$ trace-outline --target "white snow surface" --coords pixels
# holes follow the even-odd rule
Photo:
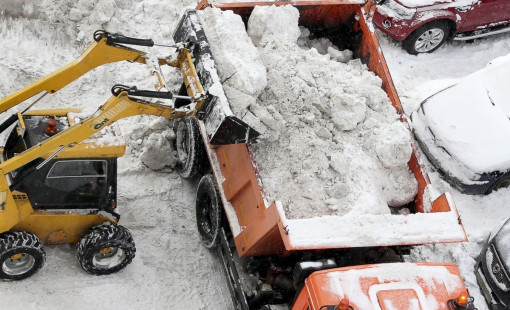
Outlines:
[[[353,213],[341,216],[328,216],[300,219],[285,219],[282,215],[282,220],[287,231],[291,245],[296,248],[309,249],[363,247],[393,245],[397,239],[401,244],[416,244],[422,242],[445,242],[464,239],[465,235],[463,229],[458,223],[458,215],[456,211],[449,212],[419,213],[403,215],[387,214],[378,215]]]

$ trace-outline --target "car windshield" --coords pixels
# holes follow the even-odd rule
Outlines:
[[[500,258],[505,266],[505,269],[508,273],[510,270],[510,222],[506,221],[508,222],[503,226],[494,239],[494,242]]]

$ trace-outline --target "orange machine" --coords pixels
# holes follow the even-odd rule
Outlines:
[[[421,166],[417,150],[413,143],[413,153],[409,166],[418,181],[419,189],[415,201],[415,213],[407,215],[392,214],[349,217],[345,216],[324,216],[320,218],[288,219],[280,202],[265,202],[263,189],[257,174],[257,164],[247,144],[217,145],[211,138],[208,121],[187,121],[187,134],[177,132],[177,136],[187,136],[186,148],[192,145],[196,151],[187,153],[190,163],[206,155],[212,172],[202,177],[197,190],[197,225],[205,247],[217,250],[222,259],[236,309],[293,309],[300,310],[377,309],[430,309],[430,298],[420,298],[432,294],[441,306],[436,309],[473,309],[457,303],[453,299],[466,292],[455,266],[441,266],[451,274],[458,286],[453,290],[447,284],[431,289],[415,272],[417,284],[411,287],[397,278],[388,283],[378,277],[357,275],[361,289],[355,297],[348,289],[343,293],[327,290],[332,277],[362,273],[369,267],[337,267],[400,261],[399,253],[411,245],[467,241],[467,237],[451,195],[447,192],[436,198],[427,175]],[[322,1],[292,1],[232,3],[217,0],[212,4],[204,0],[197,6],[197,10],[212,6],[239,14],[246,23],[255,5],[293,5],[300,11],[300,24],[326,34],[343,30],[352,41],[350,45],[355,55],[382,79],[384,89],[404,123],[406,119],[377,39],[367,19],[373,5],[362,0]],[[206,37],[196,16],[188,12],[179,25],[192,25],[193,31],[175,31],[174,41],[184,41],[188,38],[201,38]],[[391,308],[384,300],[394,300],[398,294],[406,300]],[[429,273],[440,266],[417,265],[420,272]],[[370,307],[358,302],[357,297],[365,294],[372,302]],[[376,291],[373,298],[370,287],[385,285],[389,288]],[[399,265],[387,265],[396,275],[401,272]],[[204,84],[219,77],[202,78]],[[391,283],[400,283],[401,287],[392,290]],[[329,229],[323,229],[326,221]],[[207,56],[213,59],[209,50]]]
[[[222,193],[223,204],[240,256],[282,254],[297,250],[335,248],[347,248],[363,246],[389,246],[468,241],[454,202],[450,194],[446,192],[431,202],[431,193],[427,193],[430,182],[426,172],[420,165],[420,158],[416,147],[413,142],[413,153],[408,165],[419,183],[419,189],[415,201],[416,213],[408,215],[396,215],[361,218],[356,221],[338,219],[337,225],[345,227],[345,231],[355,237],[351,239],[320,235],[306,237],[310,240],[305,242],[297,235],[295,227],[298,223],[292,220],[286,218],[282,207],[275,202],[268,206],[265,205],[260,184],[257,180],[256,164],[246,144],[225,145],[212,148],[208,153],[216,179]],[[332,29],[349,26],[358,43],[353,53],[382,79],[383,87],[397,111],[401,114],[402,121],[406,122],[402,107],[376,36],[366,17],[372,8],[372,3],[358,0],[345,0],[341,1],[295,1],[232,3],[221,2],[212,6],[225,10],[232,10],[247,20],[255,5],[280,5],[291,4],[299,9],[301,25],[311,28],[323,28]],[[379,230],[379,238],[373,238],[372,244],[359,244],[360,235],[370,236],[375,234],[366,222],[378,222]],[[207,0],[203,0],[196,9],[202,9],[210,5]],[[298,224],[310,227],[318,224],[312,220]],[[205,127],[201,126],[204,140],[208,141]],[[315,242],[328,238],[328,242]],[[433,224],[439,221],[443,224],[439,226]]]

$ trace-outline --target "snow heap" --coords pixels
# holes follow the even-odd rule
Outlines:
[[[288,218],[305,218],[327,215],[344,215],[348,213],[371,214],[390,213],[388,206],[399,206],[412,201],[417,191],[417,183],[407,166],[412,151],[409,130],[400,121],[385,92],[381,89],[382,81],[358,60],[351,60],[352,52],[339,51],[324,40],[312,41],[302,37],[307,32],[298,27],[299,14],[296,8],[289,6],[262,6],[254,8],[248,23],[248,33],[257,47],[267,73],[267,84],[259,96],[247,104],[244,111],[235,111],[236,115],[246,121],[265,136],[266,140],[249,147],[254,154],[267,201],[281,200]],[[215,59],[224,58],[225,53],[235,54],[250,50],[248,61],[257,59],[242,38],[242,44],[229,44],[229,51],[218,51],[226,42],[217,42],[220,36],[210,36],[207,30],[221,24],[223,36],[232,28],[236,34],[244,26],[240,18],[233,18],[231,14],[208,8],[201,17]],[[299,36],[302,47],[313,45],[322,47],[333,54],[322,55],[315,49],[302,49],[297,43]],[[217,62],[218,70],[222,79],[229,78],[230,72],[225,74],[223,64]],[[227,96],[232,103],[238,100],[227,92]],[[245,64],[237,64],[241,70]]]
[[[267,83],[266,70],[258,52],[248,36],[240,16],[235,14],[231,11],[222,11],[219,9],[208,8],[197,12],[202,22],[208,26],[203,28],[209,41],[216,43],[211,45],[211,50],[214,56],[216,67],[221,74],[222,83],[226,94],[229,99],[232,111],[237,115],[244,115],[248,106],[255,104],[257,97],[261,94]]]

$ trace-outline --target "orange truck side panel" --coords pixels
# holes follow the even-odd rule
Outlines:
[[[225,198],[231,203],[237,215],[242,231],[235,239],[236,246],[241,256],[261,255],[281,253],[283,245],[278,227],[278,221],[279,217],[275,208],[271,209],[266,209],[249,156],[248,150],[245,144],[237,144],[220,146],[215,149],[220,166],[221,171],[225,179],[221,185],[225,194]]]

